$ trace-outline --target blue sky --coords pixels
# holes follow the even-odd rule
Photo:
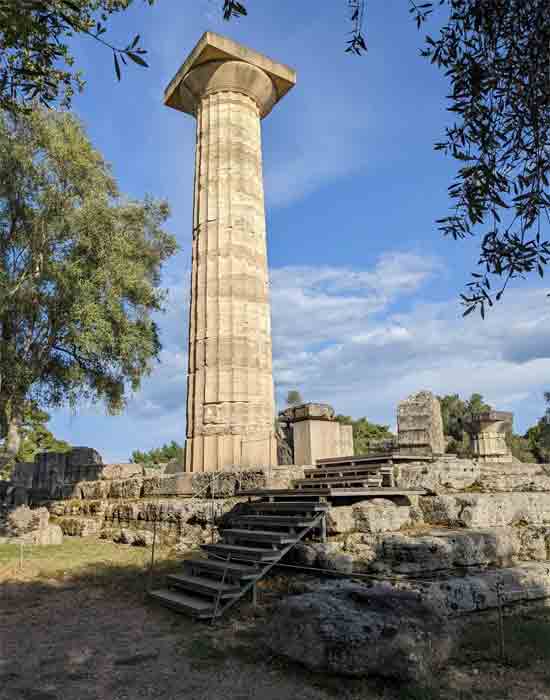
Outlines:
[[[107,461],[127,461],[133,449],[149,449],[171,440],[184,441],[188,290],[195,127],[193,118],[162,106],[162,91],[205,30],[220,32],[297,69],[298,83],[263,123],[264,170],[271,277],[275,382],[279,403],[289,388],[298,388],[306,400],[330,402],[340,412],[394,426],[397,402],[414,391],[428,388],[439,394],[480,392],[497,408],[515,411],[515,429],[522,432],[542,414],[550,367],[550,303],[545,285],[534,279],[512,288],[484,322],[471,316],[463,320],[458,296],[476,263],[478,241],[456,242],[442,238],[433,221],[448,212],[447,188],[456,166],[432,148],[451,119],[445,109],[446,79],[417,54],[424,34],[418,33],[402,0],[369,3],[366,26],[370,52],[361,59],[344,54],[347,2],[249,1],[249,17],[228,23],[221,21],[221,0],[159,0],[155,8],[139,3],[112,22],[106,38],[123,45],[138,32],[148,52],[149,70],[129,65],[120,84],[114,78],[112,56],[89,39],[75,42],[75,54],[88,82],[84,93],[75,97],[74,106],[91,138],[111,164],[122,191],[134,198],[149,194],[169,200],[173,213],[168,225],[182,248],[164,269],[163,284],[170,291],[166,314],[159,318],[164,348],[159,362],[121,416],[107,416],[101,405],[54,411],[51,426],[57,436],[76,444],[96,447]]]

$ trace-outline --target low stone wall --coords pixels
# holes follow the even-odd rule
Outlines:
[[[159,541],[168,544],[176,544],[189,540],[194,543],[208,542],[212,536],[211,524],[213,519],[217,522],[236,506],[245,507],[241,499],[233,498],[217,500],[213,503],[205,499],[151,499],[107,501],[92,501],[80,500],[55,502],[50,505],[50,512],[66,534],[85,536],[87,534],[99,534],[105,538],[117,540],[121,530],[152,532],[156,528]],[[92,527],[90,520],[98,524]]]
[[[452,527],[483,528],[488,527],[500,527],[517,524],[534,525],[550,525],[550,493],[542,493],[538,492],[526,493],[477,493],[431,496],[422,496],[419,500],[419,507],[424,521],[432,525],[440,525]]]
[[[62,544],[63,534],[61,528],[56,524],[50,523],[50,514],[46,508],[40,508],[32,510],[26,506],[22,505],[9,512],[0,528],[0,544],[20,544],[45,545]]]
[[[449,457],[442,457],[436,461],[430,462],[417,462],[396,465],[394,469],[396,487],[406,489],[425,489],[432,493],[442,493],[452,490],[459,490],[470,488],[481,480],[481,470],[480,465],[472,460]]]

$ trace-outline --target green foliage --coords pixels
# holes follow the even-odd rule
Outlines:
[[[468,422],[476,416],[485,411],[491,410],[491,406],[485,403],[481,394],[475,393],[467,400],[463,401],[458,394],[446,395],[438,398],[440,402],[444,434],[451,438],[446,451],[462,457],[471,456],[471,447],[472,441],[468,431]]]
[[[122,198],[108,165],[92,146],[78,120],[70,114],[33,110],[29,115],[0,115],[0,416],[7,434],[21,423],[25,402],[32,400],[39,406],[75,405],[78,400],[103,400],[111,413],[124,407],[128,385],[136,390],[162,348],[152,313],[162,310],[165,294],[159,287],[161,265],[176,249],[175,239],[161,228],[170,213],[166,204],[148,198],[141,202]]]
[[[178,460],[179,463],[182,463],[184,456],[184,448],[175,441],[172,441],[168,444],[164,444],[161,448],[152,449],[147,452],[142,452],[138,450],[132,452],[130,460],[133,463],[143,464],[148,467],[155,467],[173,460]]]
[[[40,409],[34,401],[26,401],[23,406],[21,421],[19,426],[20,438],[20,444],[17,454],[11,456],[5,464],[0,455],[0,479],[9,480],[15,462],[32,462],[37,453],[46,451],[65,452],[71,450],[71,445],[65,441],[56,438],[46,425],[50,418],[48,413]]]
[[[539,457],[537,451],[534,451],[532,442],[527,437],[513,434],[506,434],[506,440],[513,456],[520,461],[526,463],[535,463],[539,461]]]
[[[303,403],[303,398],[298,390],[289,390],[286,398],[286,402],[288,406],[292,406],[299,405]]]
[[[31,401],[25,403],[21,427],[21,443],[19,451],[17,455],[17,461],[26,462],[32,462],[37,453],[46,451],[65,452],[71,450],[71,445],[65,441],[56,439],[52,432],[47,428],[46,424],[50,419],[49,414],[39,409],[35,402]]]
[[[550,3],[546,0],[508,0],[504,2],[481,2],[477,0],[444,0],[439,2],[451,9],[435,37],[428,36],[422,55],[443,71],[450,81],[448,110],[454,114],[454,123],[446,129],[444,140],[434,147],[455,158],[460,170],[448,190],[452,201],[452,213],[438,221],[442,233],[457,240],[481,233],[480,272],[473,273],[467,293],[462,295],[466,315],[478,308],[483,318],[487,307],[499,300],[510,279],[523,278],[529,273],[543,275],[550,258],[550,242],[543,234],[541,224],[550,214],[550,16]],[[435,0],[418,6],[431,12],[436,4]],[[491,285],[491,277],[501,278],[495,294]],[[427,14],[417,22],[423,24]]]
[[[121,68],[128,60],[142,66],[148,66],[142,56],[147,52],[139,46],[140,38],[138,34],[124,47],[116,47],[105,40],[106,24],[113,14],[125,11],[134,0],[3,0],[0,4],[0,108],[12,111],[28,108],[36,101],[45,106],[52,106],[57,103],[68,108],[75,91],[81,91],[84,84],[81,72],[74,68],[74,59],[71,49],[71,38],[77,35],[85,35],[112,51],[116,75],[120,80]],[[155,0],[145,0],[150,6]]]
[[[343,425],[353,425],[354,455],[363,455],[369,453],[369,445],[372,440],[389,439],[395,438],[390,431],[388,426],[369,422],[365,416],[355,420],[351,417],[338,414],[335,419]]]

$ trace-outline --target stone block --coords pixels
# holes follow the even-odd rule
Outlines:
[[[80,467],[95,464],[102,465],[102,459],[100,454],[95,449],[87,447],[73,447],[67,454],[66,458],[68,467]]]
[[[192,475],[191,483],[194,496],[202,498],[226,498],[234,496],[239,491],[249,490],[259,488],[265,488],[267,483],[266,474],[267,469],[247,470],[240,470],[234,471],[229,468],[225,471],[215,473],[197,473]]]
[[[525,493],[473,493],[431,497],[427,496],[420,497],[419,504],[425,521],[432,524],[473,528],[498,527],[504,527],[510,525],[524,525],[541,526],[550,525],[550,493],[533,492]]]
[[[445,453],[445,443],[443,433],[443,426],[439,401],[431,392],[422,391],[410,396],[399,404],[397,414],[399,451],[406,454],[414,454],[439,455]]]
[[[340,456],[354,456],[354,449],[353,426],[340,424]]]
[[[511,463],[513,460],[511,452],[506,442],[506,434],[512,432],[513,426],[513,413],[491,410],[483,413],[472,419],[470,423],[474,435],[473,442],[473,454],[480,462],[506,462]]]
[[[396,487],[406,489],[425,489],[432,493],[444,493],[448,491],[462,490],[481,483],[481,465],[476,461],[448,456],[444,456],[432,462],[415,462],[398,464],[394,467],[395,483]]]
[[[353,505],[347,506],[333,505],[330,510],[327,522],[328,535],[336,535],[357,532],[377,533],[397,530],[410,524],[410,506],[399,505],[389,500],[381,498],[375,498],[359,502]]]
[[[352,426],[343,426],[336,421],[322,420],[308,420],[297,421],[293,426],[294,460],[297,465],[314,465],[318,459],[349,456],[349,436],[345,429]]]
[[[109,484],[108,497],[112,499],[118,498],[125,499],[135,499],[140,498],[142,489],[143,479],[141,478],[130,478],[132,479],[119,480],[115,480],[105,483]]]
[[[428,572],[441,571],[456,568],[487,566],[508,566],[516,562],[520,556],[521,546],[519,534],[516,528],[509,527],[482,530],[434,531],[420,535],[394,534],[381,536],[376,551],[376,557],[370,564],[371,571],[412,575],[421,575]]]
[[[143,468],[141,464],[127,463],[114,463],[103,465],[102,474],[102,479],[113,480],[124,480],[130,478],[139,477],[143,476]]]
[[[90,518],[62,518],[57,523],[60,527],[64,535],[71,536],[87,537],[92,536],[97,536],[101,530],[102,524],[101,520]]]
[[[105,481],[86,481],[82,482],[78,482],[76,485],[80,498],[88,500],[103,500],[109,497],[110,491],[110,484]]]
[[[14,486],[24,487],[30,490],[33,486],[33,483],[36,466],[34,462],[17,462],[14,466],[11,477],[11,480]]]
[[[290,407],[281,412],[281,416],[293,423],[304,420],[311,420],[334,421],[335,417],[335,411],[329,404],[315,403],[304,404]]]
[[[281,465],[277,467],[269,467],[263,470],[266,479],[265,488],[272,489],[291,489],[295,480],[305,478],[305,467],[289,464],[287,465]]]
[[[498,606],[497,586],[501,588],[505,605],[522,602],[543,602],[547,605],[550,598],[550,579],[547,562],[522,562],[512,567],[506,567],[461,575],[448,577],[438,582],[423,582],[403,581],[392,585],[392,587],[413,592],[423,600],[428,600],[444,616],[453,617],[478,611],[494,609]]]
[[[193,491],[192,483],[193,475],[186,473],[155,476],[143,479],[143,497],[156,496],[168,496],[191,495]]]

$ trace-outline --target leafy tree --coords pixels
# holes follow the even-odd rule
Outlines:
[[[75,34],[86,35],[112,51],[115,71],[119,80],[121,75],[121,64],[126,64],[127,59],[142,66],[148,66],[143,57],[146,52],[139,44],[140,38],[138,34],[125,48],[114,46],[105,40],[106,24],[111,16],[128,8],[134,0],[1,0],[0,5],[0,108],[14,110],[30,106],[35,99],[45,106],[51,106],[59,102],[68,107],[76,89],[80,91],[84,85],[81,72],[74,68],[74,58],[71,52],[70,41]],[[155,0],[145,0],[151,6]]]
[[[299,405],[303,403],[303,398],[298,390],[289,390],[286,398],[286,402],[288,406],[292,406]]]
[[[530,463],[536,463],[539,459],[538,454],[533,451],[533,446],[527,437],[514,434],[506,434],[506,440],[513,456],[521,462]]]
[[[0,116],[0,397],[1,437],[5,437],[7,451],[16,455],[21,445],[21,428],[26,401],[41,407],[75,404],[80,399],[103,400],[112,413],[123,408],[128,387],[138,388],[142,377],[148,373],[161,348],[156,325],[150,315],[162,309],[164,294],[158,287],[161,264],[176,250],[175,240],[161,228],[169,213],[166,203],[151,200],[133,201],[122,198],[107,164],[89,142],[80,123],[72,115],[34,110],[28,115]]]
[[[355,420],[352,417],[338,414],[335,419],[343,425],[353,425],[354,455],[363,455],[368,453],[370,444],[373,440],[387,439],[389,440],[395,437],[390,431],[389,426],[369,422],[366,416]]]
[[[458,394],[446,395],[438,398],[440,402],[444,434],[452,439],[446,448],[448,452],[456,453],[460,456],[470,456],[472,440],[468,430],[468,425],[470,420],[484,411],[491,410],[491,406],[485,403],[481,394],[477,393],[473,393],[467,401],[463,401]]]
[[[530,452],[536,457],[535,461],[542,463],[550,463],[550,392],[545,392],[544,397],[548,406],[543,417],[538,421],[536,425],[529,429],[526,433],[524,437],[527,441]]]
[[[26,462],[32,462],[36,454],[40,452],[52,451],[57,452],[66,452],[71,449],[71,445],[65,441],[56,438],[46,425],[50,419],[50,415],[46,412],[40,409],[34,401],[25,402],[23,412],[21,426],[21,442],[19,450],[17,454],[17,461]]]
[[[181,463],[184,457],[184,448],[175,441],[172,441],[168,444],[164,444],[161,448],[152,449],[147,452],[142,452],[137,450],[132,452],[130,462],[135,463],[142,464],[148,467],[155,467],[173,460],[176,460]]]
[[[9,456],[0,470],[0,479],[9,479],[15,462],[32,462],[37,453],[46,451],[65,452],[71,450],[71,445],[65,441],[56,438],[46,425],[50,418],[49,414],[38,407],[35,402],[29,401],[24,404],[21,423],[21,442],[18,454]]]
[[[427,35],[421,54],[444,73],[450,82],[448,109],[456,120],[446,128],[444,138],[434,146],[457,161],[458,172],[449,189],[453,212],[437,221],[442,233],[457,240],[480,234],[479,271],[473,273],[462,300],[467,315],[478,308],[483,317],[487,308],[500,299],[510,280],[536,273],[542,276],[550,258],[550,243],[543,228],[550,216],[550,4],[547,0],[434,0],[420,3],[403,0],[403,8],[407,7],[419,29],[442,13],[441,20],[432,35]],[[86,34],[113,53],[115,73],[120,80],[122,64],[129,60],[145,66],[139,34],[123,48],[111,45],[104,37],[110,16],[127,9],[134,0],[3,0],[0,4],[0,105],[15,111],[35,99],[46,105],[70,104],[73,93],[83,85],[68,43],[74,34]],[[363,55],[369,48],[363,26],[366,15],[366,0],[347,0],[341,4],[349,14],[351,29],[345,50],[352,55]],[[219,0],[226,20],[247,14],[248,0]],[[142,0],[152,6],[156,0]]]

